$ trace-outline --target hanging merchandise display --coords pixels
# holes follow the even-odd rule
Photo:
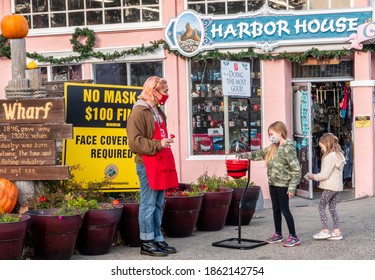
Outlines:
[[[313,173],[319,172],[321,161],[321,155],[318,143],[321,136],[325,133],[329,132],[337,136],[346,158],[346,162],[343,175],[344,181],[348,186],[351,186],[353,157],[352,150],[352,119],[353,111],[351,91],[349,83],[341,82],[328,82],[326,83],[314,83],[312,87],[312,111],[313,143]]]
[[[249,76],[245,78],[251,81],[251,85],[246,91],[248,96],[225,96],[223,88],[222,75],[220,60],[213,59],[205,62],[191,62],[191,114],[190,114],[192,137],[192,155],[224,155],[229,148],[228,143],[230,143],[235,139],[239,139],[247,144],[253,150],[261,148],[261,87],[260,60],[251,60],[247,62],[240,62],[248,67]]]

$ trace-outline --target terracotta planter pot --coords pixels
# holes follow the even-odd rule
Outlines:
[[[30,216],[29,233],[32,246],[34,248],[35,256],[40,259],[49,260],[66,260],[70,259],[74,252],[77,235],[82,223],[82,215],[62,216],[53,216],[54,209],[46,209],[44,210],[30,210],[25,213]]]
[[[184,237],[191,236],[195,229],[204,195],[202,194],[196,196],[175,196],[165,198],[165,205],[163,213],[162,227],[166,235],[170,237]]]
[[[123,206],[122,215],[121,219],[118,225],[119,232],[124,243],[128,246],[134,247],[138,247],[141,245],[139,225],[138,217],[139,215],[139,203],[134,202],[132,203],[120,202]]]
[[[225,189],[219,192],[210,192],[204,193],[202,204],[197,223],[197,229],[203,231],[215,231],[220,230],[224,227],[229,208],[230,203],[232,198],[233,189]]]
[[[259,196],[261,187],[257,186],[253,186],[255,187],[248,188],[244,196],[243,201],[241,207],[241,225],[248,225],[250,222],[255,212],[256,206]],[[226,225],[239,225],[239,205],[243,192],[245,188],[235,188],[233,194],[226,221]]]
[[[29,223],[31,217],[27,215],[22,215],[21,220],[17,222],[7,223],[0,223],[0,260],[17,260],[21,258],[23,250],[25,236],[26,236]]]
[[[123,205],[115,205],[113,209],[100,209],[90,210],[86,212],[83,221],[82,226],[79,231],[77,243],[77,249],[80,254],[89,255],[100,255],[108,253],[113,243],[114,236],[116,232],[118,223],[120,221],[123,209]]]

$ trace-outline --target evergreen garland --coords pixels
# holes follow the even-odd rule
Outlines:
[[[0,35],[0,58],[3,57],[10,58],[10,45],[8,44],[7,43],[8,40],[1,34]]]
[[[96,40],[94,31],[87,28],[76,28],[70,40],[72,46],[72,50],[78,55],[71,55],[66,57],[56,58],[52,56],[46,56],[36,53],[26,53],[27,57],[40,63],[61,64],[84,61],[92,57],[106,61],[112,61],[130,55],[141,55],[147,53],[152,53],[160,47],[168,51],[168,53],[173,54],[184,59],[188,59],[177,51],[171,50],[165,40],[162,39],[150,42],[150,46],[143,46],[126,50],[120,52],[116,51],[112,53],[104,53],[100,51],[94,51],[95,41]],[[224,60],[233,60],[240,61],[244,58],[258,59],[263,60],[280,60],[282,59],[298,63],[302,63],[309,57],[320,59],[324,59],[333,58],[337,59],[343,56],[347,56],[358,50],[350,50],[346,49],[326,51],[313,48],[301,53],[290,53],[284,52],[276,54],[264,53],[258,53],[254,52],[253,48],[248,48],[247,50],[236,53],[230,52],[222,52],[218,50],[212,50],[203,54],[199,54],[191,58],[189,58],[195,61],[205,61],[213,59]],[[0,33],[0,57],[11,58],[10,47],[7,43],[8,40]],[[362,52],[375,51],[375,47],[372,43],[364,46]],[[86,38],[85,44],[82,44],[78,38]]]

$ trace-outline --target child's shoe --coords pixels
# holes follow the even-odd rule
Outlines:
[[[275,233],[269,237],[266,241],[267,243],[272,244],[270,243],[275,243],[282,242],[283,240],[283,236],[279,234]]]
[[[332,236],[331,235],[328,231],[325,231],[321,230],[320,232],[314,235],[313,234],[313,238],[317,240],[322,240],[327,239]]]
[[[291,235],[289,235],[289,238],[284,242],[283,246],[286,247],[291,247],[295,246],[300,245],[300,241],[298,237],[294,237]]]
[[[332,231],[331,235],[328,239],[327,237],[327,240],[341,240],[343,238],[341,234],[341,232],[338,232]]]

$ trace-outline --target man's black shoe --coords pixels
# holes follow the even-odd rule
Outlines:
[[[177,252],[176,248],[174,247],[169,246],[165,241],[160,241],[162,242],[155,242],[156,245],[160,248],[164,250],[169,254],[172,254]]]
[[[142,241],[140,254],[145,255],[162,257],[168,255],[167,251],[160,248],[153,240],[148,240],[150,241]]]

